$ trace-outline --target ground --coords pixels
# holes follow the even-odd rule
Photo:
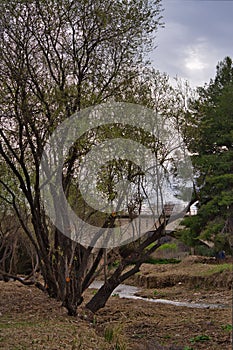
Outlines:
[[[0,282],[0,349],[8,350],[48,349],[52,350],[65,349],[76,350],[157,350],[161,349],[180,350],[230,350],[232,346],[231,336],[232,328],[232,311],[231,307],[232,291],[227,286],[223,287],[232,277],[232,272],[225,266],[185,262],[175,266],[142,266],[142,272],[135,277],[134,284],[139,280],[148,283],[144,276],[149,276],[150,283],[155,280],[154,274],[163,281],[168,280],[172,286],[164,286],[158,289],[158,279],[155,283],[157,287],[143,288],[139,295],[146,297],[195,302],[203,302],[225,304],[228,308],[218,309],[198,309],[161,304],[140,300],[120,299],[116,294],[110,298],[105,308],[99,311],[91,322],[84,308],[80,309],[78,317],[68,317],[65,310],[60,303],[50,298],[41,291],[33,287],[26,287],[18,282]],[[197,278],[198,274],[204,278],[206,285],[201,285]],[[209,282],[214,274],[217,286],[211,286]],[[95,291],[88,290],[85,296],[87,301]],[[186,284],[184,277],[189,270],[189,277]],[[194,284],[191,283],[190,275],[194,276]],[[175,278],[180,274],[182,282]]]

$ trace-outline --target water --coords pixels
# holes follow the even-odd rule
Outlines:
[[[206,303],[184,302],[178,301],[163,299],[155,299],[137,296],[138,295],[134,295],[140,291],[141,290],[137,287],[133,286],[124,284],[121,284],[117,287],[116,287],[112,294],[112,295],[116,295],[117,294],[120,298],[124,298],[136,300],[141,300],[149,302],[166,304],[176,306],[180,306],[192,308],[211,309],[218,309],[229,308],[229,306],[224,304],[214,304]],[[90,286],[90,288],[97,289],[99,289],[103,284],[103,282],[99,281],[94,281]]]

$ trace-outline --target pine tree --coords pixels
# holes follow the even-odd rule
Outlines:
[[[188,218],[184,221],[187,227],[182,233],[184,240],[191,245],[199,244],[200,240],[211,241],[214,243],[214,252],[224,249],[229,253],[233,245],[232,235],[233,231],[233,69],[231,57],[226,57],[223,61],[218,64],[215,79],[211,79],[209,84],[204,87],[198,89],[199,94],[199,98],[194,102],[193,107],[196,118],[196,125],[192,126],[196,134],[196,139],[190,150],[194,153],[193,160],[196,174],[197,198],[199,200],[200,208],[197,216]]]

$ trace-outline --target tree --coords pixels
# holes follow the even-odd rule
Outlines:
[[[62,301],[70,315],[76,315],[78,306],[83,302],[83,293],[100,272],[118,256],[119,262],[106,278],[104,285],[86,306],[93,312],[104,306],[111,293],[117,285],[139,270],[140,266],[155,249],[161,245],[159,239],[164,233],[167,218],[161,213],[152,231],[136,240],[114,251],[92,245],[84,245],[68,237],[48,218],[42,192],[40,169],[43,152],[49,144],[49,138],[63,122],[72,120],[73,113],[112,99],[131,102],[132,91],[135,91],[135,102],[147,105],[151,104],[151,89],[143,79],[144,54],[152,48],[153,34],[159,27],[161,10],[160,1],[94,1],[46,0],[38,1],[2,2],[0,20],[1,27],[0,60],[0,98],[1,104],[0,127],[0,160],[6,169],[5,176],[0,180],[2,197],[15,211],[22,227],[34,248],[45,283],[44,287],[37,282],[38,287],[46,289],[49,295]],[[92,147],[99,144],[107,137],[113,138],[117,137],[139,141],[153,151],[154,160],[165,167],[167,158],[172,153],[167,144],[151,133],[149,128],[156,125],[145,125],[145,130],[141,130],[139,120],[134,120],[134,124],[126,127],[123,122],[115,125],[92,127],[70,146],[62,165],[62,189],[76,212],[87,220],[100,223],[102,228],[106,230],[117,225],[118,215],[111,212],[104,215],[88,205],[77,182],[77,175],[81,167],[81,163]],[[135,195],[127,208],[129,221],[140,212],[142,201],[140,194],[144,193],[145,176],[137,165],[123,160],[117,163],[111,160],[104,164],[97,185],[109,202],[114,201],[118,184],[123,177],[132,183]],[[52,182],[48,185],[54,190],[52,198],[53,204],[59,203],[61,195]],[[60,144],[56,144],[57,152],[49,155],[52,160],[59,158],[64,146],[61,139]],[[143,86],[144,94],[140,98],[140,86]],[[66,217],[62,217],[63,224],[69,223]],[[93,190],[92,183],[88,183],[88,189]],[[173,158],[179,157],[174,151]],[[169,147],[178,147],[171,143]],[[174,161],[174,172],[177,171]],[[161,120],[166,124],[166,118]]]
[[[85,247],[69,239],[48,221],[41,198],[39,171],[41,157],[47,139],[60,123],[77,111],[85,107],[103,102],[116,94],[119,90],[123,91],[140,72],[145,53],[151,50],[153,39],[153,33],[159,28],[161,7],[159,0],[151,1],[91,1],[82,0],[78,2],[62,0],[57,1],[47,0],[41,2],[37,1],[1,2],[0,23],[1,27],[0,62],[0,99],[1,103],[0,130],[1,139],[0,144],[1,161],[10,173],[10,177],[1,178],[2,190],[7,191],[7,201],[11,203],[27,236],[30,240],[39,259],[40,268],[45,282],[45,287],[50,296],[62,300],[70,315],[76,315],[77,306],[81,304],[83,291],[87,288],[95,276],[104,252],[102,248],[93,254],[93,247]],[[72,146],[64,166],[63,183],[65,194],[69,195],[75,170],[76,160],[87,153],[94,141],[89,135]],[[88,305],[94,311],[104,305],[114,286],[131,274],[120,275],[127,265],[126,254],[119,268],[112,275],[99,306]],[[21,209],[25,207],[31,219],[31,225],[24,220]],[[163,224],[157,233],[148,240],[148,244],[161,233]],[[136,272],[141,264],[140,260],[131,273]],[[145,246],[140,246],[141,253]]]
[[[196,123],[193,127],[196,137],[195,141],[190,149],[194,154],[193,161],[196,171],[197,185],[197,196],[195,199],[199,200],[200,208],[197,216],[186,219],[187,230],[182,234],[186,236],[186,241],[191,239],[191,244],[197,244],[199,239],[209,242],[213,242],[215,251],[224,249],[230,253],[233,246],[232,238],[233,226],[233,166],[233,108],[233,72],[232,61],[230,57],[226,57],[223,61],[218,64],[215,79],[211,79],[209,84],[203,88],[199,88],[199,98],[193,103],[192,110],[195,116]]]

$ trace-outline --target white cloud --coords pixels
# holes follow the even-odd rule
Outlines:
[[[186,69],[191,71],[195,70],[194,71],[204,70],[206,68],[207,64],[205,61],[205,57],[204,52],[203,52],[205,48],[203,44],[196,44],[198,45],[193,45],[187,47],[186,53],[186,57],[184,60]]]
[[[183,60],[182,64],[183,68],[181,73],[183,77],[191,81],[192,85],[202,85],[206,82],[208,82],[210,77],[214,75],[215,71],[215,67],[218,60],[218,52],[215,47],[210,44],[207,38],[197,38],[194,42],[185,46],[183,50],[184,54]]]

